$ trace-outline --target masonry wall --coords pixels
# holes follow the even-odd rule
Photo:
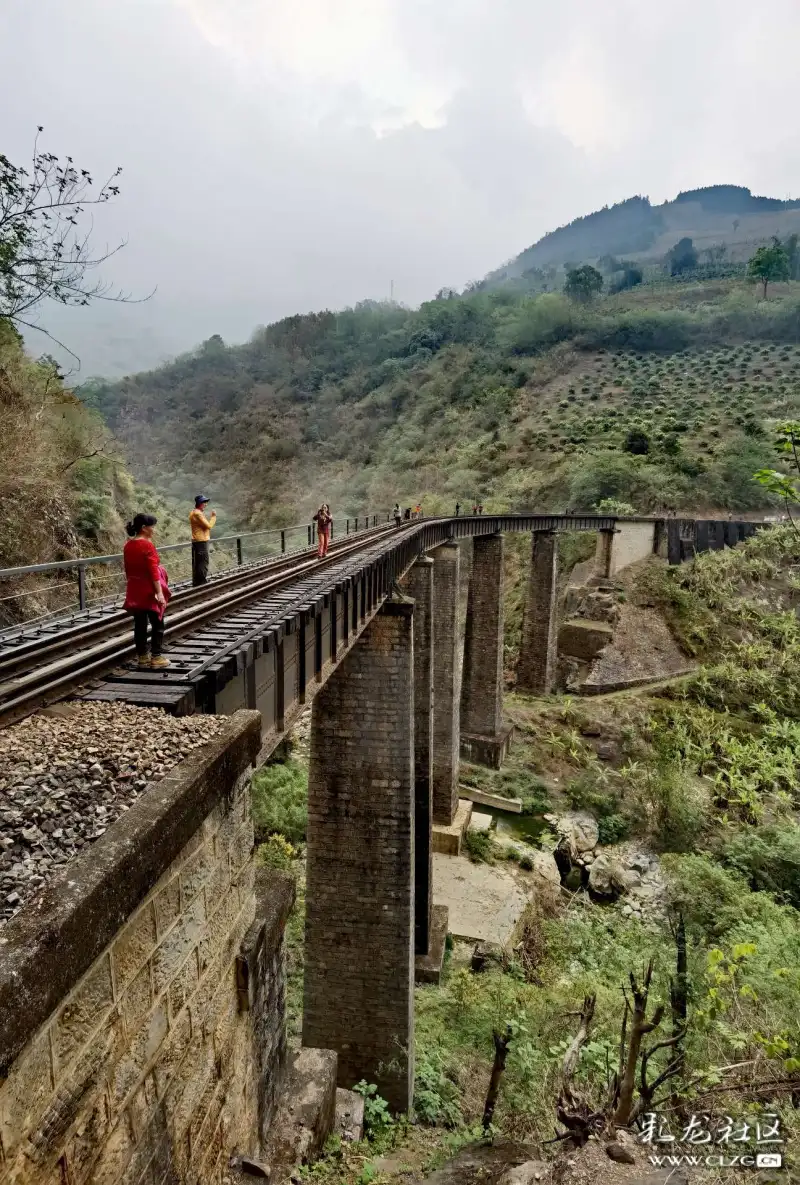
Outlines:
[[[655,522],[627,522],[618,519],[617,529],[613,536],[609,576],[613,576],[622,569],[653,554],[656,526]]]
[[[557,622],[556,592],[558,560],[558,535],[551,531],[533,532],[530,566],[527,580],[521,640],[517,671],[517,688],[536,694],[546,694],[551,691],[555,675]]]
[[[260,744],[259,714],[242,711],[216,740],[157,784],[57,881],[6,927],[0,962],[0,1055],[9,1072],[0,1085],[0,1182],[4,1185],[153,1185],[220,1182],[232,1151],[255,1153],[271,1116],[285,1056],[283,930],[294,888],[277,874],[256,875],[248,771]]]
[[[434,567],[433,617],[434,651],[434,702],[432,747],[433,755],[433,777],[432,794],[434,823],[451,825],[457,809],[460,723],[460,688],[462,652],[459,618],[459,602],[462,592],[460,569],[461,548],[454,542],[448,542],[433,551]]]
[[[338,1085],[351,1088],[363,1079],[374,1084],[396,1112],[410,1109],[413,1083],[414,879],[414,736],[413,601],[387,601],[313,702],[309,780],[303,1044],[338,1052]]]
[[[474,542],[473,557],[465,635],[460,724],[462,732],[491,737],[498,736],[502,725],[503,656],[504,625],[503,602],[503,534],[478,537]]]

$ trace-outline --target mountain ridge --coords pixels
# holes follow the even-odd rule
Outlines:
[[[755,195],[745,186],[721,184],[682,191],[671,201],[654,206],[646,196],[636,195],[577,218],[545,235],[500,267],[490,272],[477,286],[484,290],[527,277],[533,269],[545,269],[596,261],[604,256],[625,256],[637,262],[655,262],[680,237],[692,237],[701,249],[725,247],[729,260],[739,262],[749,257],[755,247],[775,234],[782,236],[800,231],[800,199],[780,199]]]

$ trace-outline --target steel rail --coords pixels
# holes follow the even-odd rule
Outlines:
[[[9,579],[32,574],[79,569],[123,562],[123,552],[103,555],[76,557],[71,559],[0,569],[0,579]],[[233,535],[214,537],[210,541],[215,548],[224,543],[239,543],[244,540],[268,535],[283,536],[291,532],[309,529],[314,525],[310,522],[299,523],[280,528],[271,528],[253,532],[243,532]],[[191,541],[163,545],[158,549],[163,553],[188,550],[192,547]],[[380,517],[382,521],[370,529],[374,529],[379,525],[387,525],[382,512],[379,516],[373,513],[362,517],[369,520]],[[347,523],[360,520],[361,516],[357,519],[346,519]],[[342,522],[341,517],[335,521]]]
[[[93,676],[133,656],[134,652],[130,631],[126,630],[89,649],[80,651],[43,667],[39,667],[18,679],[0,685],[0,725],[7,725],[27,715],[52,699],[61,697]],[[178,637],[214,620],[218,616],[251,603],[292,583],[301,575],[321,570],[349,555],[363,551],[368,543],[373,543],[379,538],[399,532],[394,525],[385,525],[355,538],[345,539],[335,553],[331,550],[325,560],[309,557],[292,567],[208,601],[198,610],[191,606],[166,621],[165,638]]]
[[[398,546],[405,555],[404,539],[418,536],[419,548],[435,547],[449,539],[505,531],[614,530],[616,519],[610,516],[575,516],[514,513],[508,515],[466,516],[444,516],[404,522],[400,528],[389,523],[338,539],[322,562],[306,548],[290,560],[287,556],[257,562],[256,571],[238,569],[199,589],[187,589],[166,622],[165,635],[172,640],[246,605],[251,605],[345,558],[363,556],[367,563],[373,550],[384,551],[389,540],[391,552]],[[0,726],[36,710],[42,703],[63,697],[95,675],[131,657],[134,651],[127,614],[115,612],[98,621],[85,622],[27,648],[27,656],[35,665],[0,684]],[[13,655],[7,655],[6,671],[25,665]],[[35,662],[51,656],[55,661]]]
[[[58,653],[76,644],[114,632],[120,625],[131,620],[122,608],[107,607],[102,615],[77,620],[54,633],[51,628],[38,627],[38,636],[24,638],[27,632],[23,624],[19,633],[24,639],[15,644],[6,642],[0,637],[0,677],[7,676],[33,659]],[[219,589],[248,585],[252,582],[254,573],[280,571],[294,563],[300,555],[312,556],[313,549],[302,548],[289,553],[264,558],[221,573],[202,586],[192,587],[188,581],[179,583],[176,587],[170,603],[172,608],[205,600]],[[340,555],[343,547],[354,540],[364,542],[389,529],[384,525],[344,537],[331,543],[329,555]],[[50,621],[50,627],[58,623]]]

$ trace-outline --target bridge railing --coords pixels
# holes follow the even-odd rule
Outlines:
[[[77,610],[102,609],[118,601],[124,590],[123,554],[119,552],[0,569],[0,634],[6,628],[32,623]],[[241,567],[285,554],[290,556],[316,545],[316,530],[314,522],[302,522],[280,527],[216,537],[211,539],[211,553],[217,556],[213,576],[220,576]],[[171,584],[178,586],[191,577],[191,541],[158,545],[159,555],[170,556],[168,567]],[[380,511],[348,517],[334,516],[331,531],[332,538],[359,533],[391,520],[390,512]],[[34,603],[41,612],[20,613],[20,605]],[[50,578],[43,584],[30,582],[31,577]],[[13,588],[16,581],[22,582],[23,588]]]

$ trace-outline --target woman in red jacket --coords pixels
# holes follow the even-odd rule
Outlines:
[[[160,564],[159,556],[152,539],[157,520],[154,516],[139,513],[125,528],[131,538],[125,545],[123,555],[126,580],[126,595],[123,608],[133,616],[135,644],[139,668],[163,669],[171,664],[162,654],[164,629],[163,618],[169,595],[166,572]],[[151,628],[151,654],[148,654],[147,633],[149,624]]]

